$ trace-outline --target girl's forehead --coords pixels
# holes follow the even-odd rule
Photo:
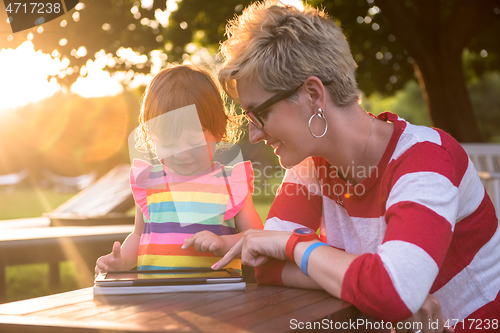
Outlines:
[[[194,138],[204,138],[208,131],[205,129],[199,129],[186,128],[182,129],[179,129],[175,131],[170,131],[166,130],[157,132],[152,134],[154,138],[162,139],[162,138],[166,139],[183,140],[188,140]]]

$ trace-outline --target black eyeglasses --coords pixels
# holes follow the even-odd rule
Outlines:
[[[263,129],[264,125],[264,120],[258,115],[266,110],[266,109],[282,100],[287,98],[295,94],[302,85],[302,84],[294,89],[281,91],[276,94],[252,110],[244,111],[243,114],[249,121],[259,129]],[[329,80],[324,82],[322,81],[323,85],[331,84],[334,80]]]

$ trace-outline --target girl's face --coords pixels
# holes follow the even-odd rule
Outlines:
[[[213,155],[215,150],[215,144],[217,140],[207,129],[200,131],[184,130],[178,138],[168,138],[168,135],[153,136],[153,141],[155,145],[156,153],[158,158],[164,166],[175,173],[182,175],[196,175],[202,173],[211,167]]]

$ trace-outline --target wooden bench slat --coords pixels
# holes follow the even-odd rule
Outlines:
[[[464,143],[462,146],[471,159],[486,190],[491,199],[496,210],[497,217],[500,218],[500,144],[488,143]]]

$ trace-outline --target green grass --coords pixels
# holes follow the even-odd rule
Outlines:
[[[78,289],[79,287],[76,270],[74,263],[69,261],[59,262],[60,276],[60,285],[52,290],[49,286],[49,264],[33,264],[12,266],[6,267],[6,302],[10,302],[30,298]]]
[[[255,207],[258,213],[261,218],[262,222],[264,223],[266,219],[272,202],[264,202],[256,201],[258,202],[254,202]]]
[[[5,188],[0,188],[0,220],[34,217],[39,217],[45,212],[50,212],[75,195],[77,193],[59,193],[51,189],[47,189],[24,187],[14,188],[10,194]]]
[[[36,297],[61,292],[78,289],[77,276],[74,263],[68,261],[59,263],[60,275],[60,285],[55,289],[49,288],[49,267],[48,263],[11,266],[6,268],[6,297],[5,301],[9,302],[24,299]],[[50,189],[46,189],[23,187],[19,187],[9,191],[4,188],[0,188],[0,220],[24,218],[39,217],[46,212],[50,212],[76,194],[77,193],[60,193]]]

